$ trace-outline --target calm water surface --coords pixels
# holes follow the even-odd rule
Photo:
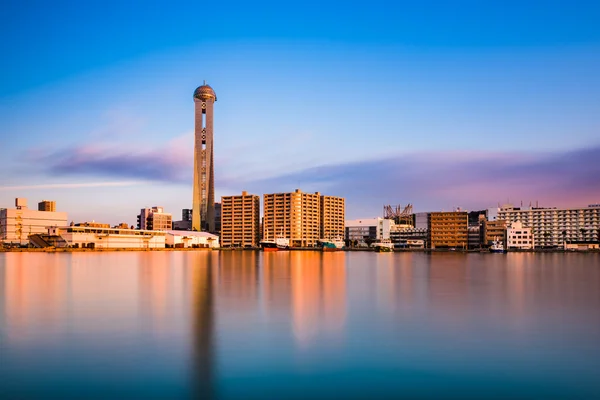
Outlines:
[[[33,253],[0,253],[0,398],[213,398],[217,399],[424,398],[600,398],[600,254],[400,254],[288,252],[197,252]]]

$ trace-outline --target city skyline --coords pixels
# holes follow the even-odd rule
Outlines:
[[[0,177],[0,207],[12,207],[15,197],[56,200],[58,211],[68,211],[70,221],[133,222],[141,207],[162,206],[175,216],[192,206],[194,111],[188,96],[205,79],[220,91],[219,109],[215,129],[215,196],[288,192],[298,189],[346,197],[347,219],[380,215],[382,204],[413,203],[416,211],[489,208],[508,200],[516,205],[539,201],[540,206],[583,206],[600,202],[600,119],[600,76],[600,30],[595,23],[600,15],[600,5],[575,5],[563,2],[526,7],[510,0],[501,6],[463,2],[459,8],[434,1],[427,5],[379,4],[357,10],[308,3],[299,8],[230,6],[221,7],[169,9],[115,4],[109,11],[89,5],[24,8],[16,3],[9,5],[0,32],[9,39],[0,46],[11,62],[3,64],[0,91],[0,156],[4,173]],[[203,30],[195,30],[196,15],[202,15]]]

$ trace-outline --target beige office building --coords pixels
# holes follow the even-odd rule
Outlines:
[[[166,231],[172,229],[172,215],[169,213],[165,213],[163,207],[158,207],[154,207],[141,209],[140,213],[137,217],[137,229],[144,230]]]
[[[15,202],[15,209],[9,209],[4,208],[0,209],[0,242],[19,244],[28,244],[30,235],[47,233],[48,227],[57,226],[63,226],[67,225],[67,212],[40,211],[28,209],[26,199],[22,198],[17,198]]]
[[[305,193],[296,188],[295,192],[287,193],[264,194],[264,200],[263,239],[272,240],[277,237],[289,238],[291,247],[310,247],[315,246],[320,238],[344,237],[345,229],[345,200],[339,197],[329,196],[321,196],[319,192],[313,193]]]
[[[345,236],[345,199],[341,197],[331,196],[321,196],[320,203],[321,225],[321,238],[327,239],[344,238]]]
[[[226,247],[258,247],[260,239],[260,196],[249,194],[244,191],[241,195],[235,196],[225,196],[221,197],[221,246]]]

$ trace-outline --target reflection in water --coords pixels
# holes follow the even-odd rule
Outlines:
[[[44,256],[36,253],[30,263],[18,254],[10,253],[6,255],[9,268],[4,268],[3,299],[6,324],[6,340],[13,342],[25,342],[33,337],[41,330],[49,332],[60,329],[59,323],[69,294],[68,289],[68,271],[56,256],[46,260],[41,269],[38,261]]]
[[[381,254],[361,252],[320,253],[314,252],[197,251],[193,252],[125,252],[54,254],[38,253],[0,253],[0,398],[47,398],[50,394],[60,398],[332,398],[439,398],[451,395],[457,398],[508,397],[535,398],[600,398],[597,378],[600,362],[600,254],[425,254],[421,253]]]
[[[333,333],[342,331],[346,315],[346,297],[345,254],[340,252],[331,253],[309,252],[292,252],[291,257],[291,285],[292,307],[294,334],[300,344],[305,344],[315,339],[320,330]]]
[[[191,264],[186,266],[191,269],[191,280],[193,300],[192,307],[192,365],[192,393],[194,398],[210,399],[214,397],[213,368],[215,352],[214,333],[214,283],[216,271],[219,265],[219,255],[211,252],[205,252],[201,254],[196,254]]]

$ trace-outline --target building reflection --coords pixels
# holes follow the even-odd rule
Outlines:
[[[25,341],[43,331],[50,333],[61,328],[61,320],[66,312],[66,305],[68,298],[68,272],[59,261],[56,255],[48,257],[44,254],[10,254],[6,255],[6,263],[3,269],[2,290],[0,294],[3,299],[3,329],[6,335],[6,339],[14,342]]]
[[[143,317],[144,329],[149,329],[155,334],[159,334],[164,333],[168,326],[167,320],[170,316],[170,298],[173,294],[171,286],[174,280],[173,273],[170,264],[166,258],[170,253],[162,253],[140,252],[138,255],[138,272],[139,276],[138,285],[141,316]]]
[[[469,304],[469,269],[467,263],[468,256],[464,254],[439,254],[433,253],[425,257],[428,264],[428,281],[429,308],[438,323],[444,324],[446,329],[453,327],[459,330],[465,329],[465,322],[469,316],[469,307],[474,306]]]
[[[292,307],[291,286],[291,277],[292,273],[291,264],[291,260],[292,252],[266,252],[262,253],[261,262],[261,291],[262,301],[265,313],[272,318],[277,318],[288,315],[289,311]]]
[[[258,273],[260,253],[255,251],[224,251],[219,254],[219,273],[217,282],[219,305],[220,309],[228,310],[228,313],[243,314],[256,309],[256,305],[258,298],[259,273]]]
[[[291,293],[293,330],[295,337],[299,344],[307,344],[317,336],[321,331],[331,334],[338,334],[342,332],[346,318],[346,283],[345,254],[341,252],[337,253],[305,252],[294,252],[290,255],[291,271]]]

